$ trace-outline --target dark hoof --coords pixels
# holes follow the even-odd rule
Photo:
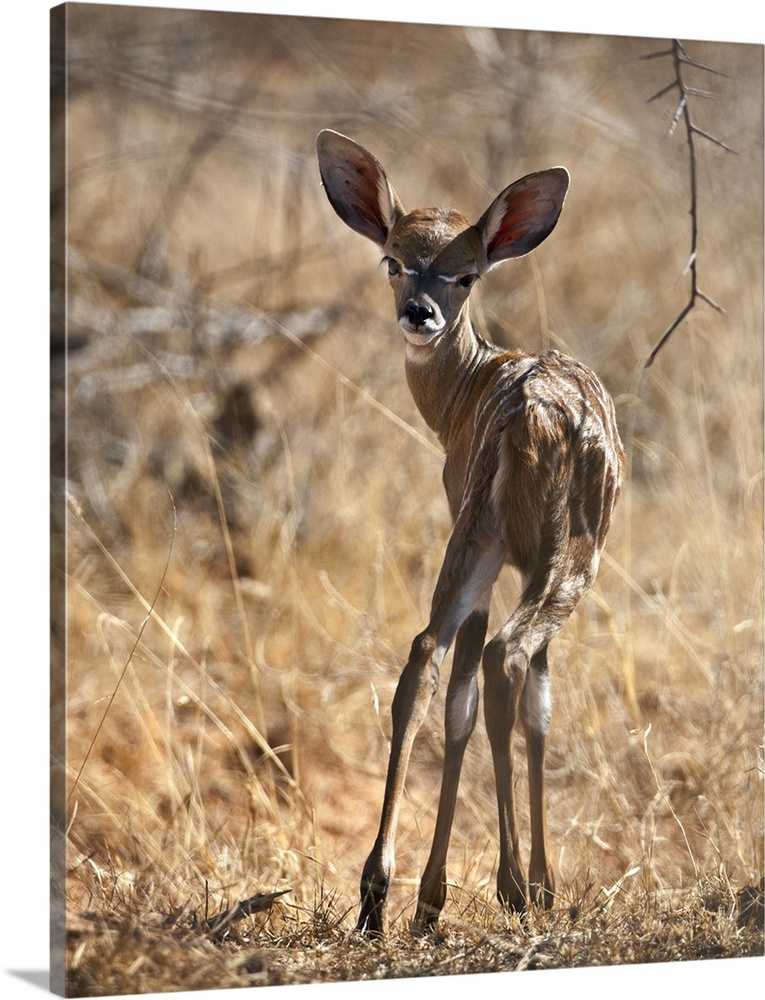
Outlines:
[[[518,887],[514,887],[512,891],[504,892],[498,891],[497,896],[499,902],[503,910],[507,912],[523,915],[527,912],[528,904],[525,892]]]
[[[414,918],[410,921],[410,933],[417,937],[435,933],[441,910],[431,905],[419,902],[416,911]]]
[[[356,930],[362,934],[370,936],[382,936],[384,932],[384,924],[385,906],[388,890],[387,884],[371,884],[362,879],[361,888],[361,899],[360,910]]]

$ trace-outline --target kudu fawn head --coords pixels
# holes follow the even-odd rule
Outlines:
[[[554,879],[547,846],[543,761],[552,704],[546,650],[594,579],[620,483],[623,459],[612,401],[597,376],[578,361],[552,350],[536,356],[497,348],[473,330],[467,302],[475,280],[500,261],[526,254],[546,238],[557,222],[568,187],[568,172],[560,166],[524,177],[503,190],[474,225],[454,210],[420,209],[406,213],[378,160],[352,140],[326,129],[316,139],[320,172],[331,205],[347,225],[382,248],[395,298],[399,325],[406,340],[406,378],[421,414],[438,434],[446,452],[443,479],[454,524],[434,592],[428,625],[414,640],[393,700],[391,746],[379,832],[362,871],[359,930],[381,934],[387,896],[394,869],[394,838],[413,741],[437,686],[442,659],[454,641],[455,650],[446,698],[444,770],[432,849],[421,880],[414,926],[422,930],[434,925],[447,896],[446,859],[464,750],[478,718],[478,665],[483,664],[485,684],[484,715],[495,770],[499,825],[498,897],[503,906],[523,911],[531,900],[550,907],[554,896]],[[526,879],[521,863],[514,801],[513,730],[519,721],[526,739],[532,849]],[[522,595],[513,615],[485,647],[491,590],[503,565],[513,565],[521,575]]]
[[[408,343],[416,347],[426,346],[454,327],[462,317],[473,283],[494,265],[506,259],[523,256],[540,244],[556,226],[569,185],[569,175],[565,168],[557,167],[525,176],[503,190],[473,226],[459,213],[449,209],[417,209],[407,214],[381,166],[369,152],[349,138],[328,129],[318,135],[317,150],[322,180],[329,200],[338,215],[348,226],[381,247],[395,298],[398,322]]]

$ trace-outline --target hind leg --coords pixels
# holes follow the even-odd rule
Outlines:
[[[553,872],[548,856],[544,759],[551,712],[550,679],[547,663],[547,646],[535,653],[531,661],[521,699],[521,717],[525,733],[528,770],[531,835],[531,849],[529,869],[529,901],[547,909],[552,905],[555,889]]]
[[[518,607],[510,619],[484,650],[485,691],[484,696],[486,724],[493,756],[498,802],[500,854],[497,881],[497,895],[503,907],[523,911],[527,904],[526,882],[521,870],[513,786],[513,731],[519,716],[526,736],[531,822],[531,853],[529,873],[529,890],[532,900],[550,908],[554,895],[554,879],[547,845],[544,761],[551,706],[547,651],[548,644],[557,634],[593,580],[598,555],[592,554],[585,572],[581,568],[583,562],[580,551],[576,563],[559,558],[550,566],[541,568],[530,576]]]
[[[497,876],[497,895],[502,907],[522,912],[526,906],[525,880],[521,870],[518,832],[514,796],[514,765],[513,732],[517,719],[520,699],[526,675],[526,663],[522,656],[508,654],[506,641],[501,633],[486,646],[483,656],[484,684],[484,716],[493,759],[498,807],[500,852]]]

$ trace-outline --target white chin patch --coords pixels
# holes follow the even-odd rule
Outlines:
[[[425,346],[437,338],[443,331],[442,327],[431,329],[427,327],[419,329],[414,329],[404,322],[400,322],[400,326],[408,344],[415,346]]]

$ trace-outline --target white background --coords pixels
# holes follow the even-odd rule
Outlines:
[[[37,0],[18,0],[6,6],[0,45],[1,100],[0,137],[3,314],[0,329],[0,399],[2,403],[2,520],[0,574],[3,619],[2,706],[0,901],[0,989],[5,1000],[38,996],[47,989],[48,945],[47,719],[48,715],[48,210],[48,3]],[[442,23],[481,24],[513,28],[763,43],[762,7],[754,0],[723,0],[711,3],[687,0],[640,0],[638,6],[582,0],[553,0],[531,5],[485,0],[458,3],[453,0],[388,0],[376,7],[332,0],[265,2],[163,2],[156,6]],[[765,978],[765,960],[747,959],[610,969],[513,974],[448,979],[443,986],[474,989],[496,997],[532,992],[537,999],[586,990],[601,997],[617,992],[621,998],[691,995],[697,998],[733,995],[759,995]],[[368,986],[276,987],[265,990],[268,998],[317,1000],[317,996],[388,997],[393,989],[413,997],[424,983],[418,980]],[[178,998],[223,997],[222,992],[172,994]],[[264,996],[264,990],[237,991],[236,997]],[[435,981],[424,988],[438,990]]]

